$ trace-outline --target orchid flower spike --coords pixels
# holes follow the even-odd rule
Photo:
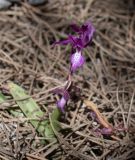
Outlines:
[[[83,55],[82,54],[82,50],[87,47],[90,42],[91,42],[93,35],[95,31],[95,29],[91,23],[92,22],[87,22],[85,23],[80,27],[75,24],[72,24],[71,27],[73,30],[73,31],[77,33],[76,35],[69,35],[67,39],[60,41],[54,43],[57,44],[66,45],[70,44],[72,46],[72,50],[70,60],[71,65],[70,70],[71,74],[77,70],[78,68],[82,67],[85,62],[85,59]]]

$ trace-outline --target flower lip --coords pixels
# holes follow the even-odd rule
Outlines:
[[[60,100],[57,101],[57,106],[63,113],[64,111],[64,109],[66,104],[70,97],[69,92],[65,89],[56,89],[52,92],[61,96]]]
[[[65,106],[67,102],[67,101],[64,97],[63,95],[59,101],[57,101],[57,106],[63,113],[64,111]]]
[[[82,66],[83,66],[84,62],[85,62],[85,58],[84,57],[81,53],[81,51],[76,51],[75,53],[71,55],[71,60],[70,58],[71,64],[71,70],[70,68],[71,72],[75,72],[76,70]]]

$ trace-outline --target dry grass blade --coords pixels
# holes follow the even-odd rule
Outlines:
[[[103,117],[101,113],[99,111],[96,105],[92,102],[88,100],[84,100],[85,105],[88,107],[96,114],[97,118],[102,126],[106,128],[110,128],[111,127],[111,123],[110,125],[109,122],[104,118],[106,117]]]

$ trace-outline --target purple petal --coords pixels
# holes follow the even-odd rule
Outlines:
[[[86,32],[88,29],[88,25],[90,25],[86,23],[83,25],[82,26],[80,29],[80,34]]]
[[[75,36],[69,35],[67,39],[60,41],[56,42],[53,44],[54,46],[58,44],[62,45],[66,45],[70,44],[73,46],[71,47],[75,49],[79,49],[83,48],[83,44],[81,39],[77,36]]]
[[[63,112],[64,112],[64,108],[66,104],[70,97],[69,92],[67,90],[60,88],[56,88],[58,89],[53,90],[53,93],[60,95],[61,95],[61,97],[59,101],[57,103],[57,107]]]
[[[71,64],[71,71],[74,72],[79,68],[82,66],[83,66],[83,65],[85,61],[84,55],[83,57],[80,50],[78,53],[78,50],[77,52],[71,55],[71,60],[70,58]]]
[[[63,95],[61,98],[57,103],[58,108],[63,112],[64,112],[64,108],[67,102],[67,101],[64,97]]]
[[[88,22],[81,27],[81,32],[80,37],[82,40],[84,47],[86,47],[92,39],[93,35],[95,31],[95,29],[91,23],[92,22]]]
[[[70,97],[69,92],[65,90],[64,91],[63,96],[66,101],[68,101]]]
[[[72,47],[73,49],[77,49],[79,51],[83,49],[84,47],[81,39],[77,37],[74,37],[74,39],[72,35],[71,39],[72,38]]]
[[[103,128],[99,131],[104,135],[111,135],[112,133],[112,129],[110,128]]]
[[[54,46],[58,44],[62,45],[66,45],[70,43],[71,43],[70,39],[65,39],[65,40],[54,42],[56,43],[53,43]]]

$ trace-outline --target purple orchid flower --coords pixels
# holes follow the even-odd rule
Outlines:
[[[82,50],[86,47],[87,47],[90,42],[91,42],[93,35],[95,31],[95,29],[91,23],[92,22],[86,22],[85,24],[80,27],[75,24],[72,24],[71,26],[73,30],[78,34],[74,36],[75,35],[69,35],[67,39],[53,43],[55,44],[59,44],[64,45],[71,44],[72,46],[71,58],[70,59],[71,65],[70,69],[71,73],[75,72],[78,68],[82,67],[85,62],[85,59],[83,55],[82,54]]]
[[[88,42],[91,42],[93,35],[95,31],[95,29],[92,24],[91,22],[86,22],[85,24],[80,27],[75,24],[73,24],[71,25],[72,29],[80,35],[79,37],[81,40],[81,41],[83,48],[88,47],[86,46],[90,43]]]
[[[104,128],[100,129],[101,134],[106,135],[111,135],[113,131],[112,132],[112,128]]]
[[[67,103],[68,99],[69,101],[70,96],[67,90],[65,89],[56,89],[52,92],[61,96],[60,100],[57,101],[57,106],[64,114],[65,110],[65,107]]]
[[[92,39],[93,35],[95,31],[95,29],[91,23],[92,22],[86,22],[85,24],[80,27],[75,24],[72,24],[71,27],[76,33],[77,31],[77,35],[76,36],[70,35],[69,35],[67,39],[53,43],[55,44],[59,44],[64,45],[71,44],[73,49],[81,50],[86,47],[87,47],[87,46]]]

